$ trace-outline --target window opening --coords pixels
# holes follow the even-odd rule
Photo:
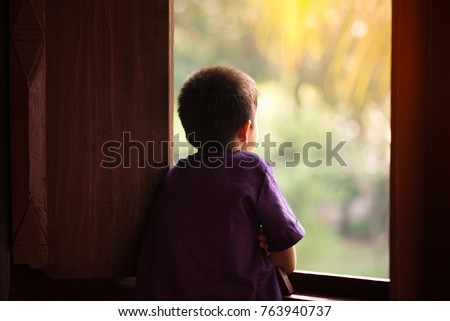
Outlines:
[[[297,245],[298,269],[331,273],[387,278],[389,274],[389,171],[390,149],[390,82],[391,60],[391,2],[387,0],[285,0],[279,1],[259,0],[228,1],[224,0],[174,0],[175,20],[174,32],[175,36],[174,53],[175,64],[174,91],[176,96],[186,76],[198,68],[209,65],[227,65],[241,69],[253,77],[261,90],[258,109],[258,118],[260,130],[258,152],[272,163],[278,181],[291,206],[307,229],[307,236]],[[175,112],[174,121],[174,161],[193,152],[186,142],[181,124]]]

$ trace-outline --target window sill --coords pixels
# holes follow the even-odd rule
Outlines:
[[[360,301],[381,300],[389,300],[389,279],[361,277],[311,272],[297,270],[288,276],[294,290],[292,294],[284,296],[284,300],[318,301],[327,300],[356,300]]]

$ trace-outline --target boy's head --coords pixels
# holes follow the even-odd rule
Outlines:
[[[193,73],[184,83],[178,97],[178,113],[185,131],[187,140],[195,147],[202,148],[210,144],[216,146],[218,142],[224,148],[234,141],[243,127],[251,130],[255,124],[258,91],[254,80],[241,71],[228,67],[218,66],[203,68]]]

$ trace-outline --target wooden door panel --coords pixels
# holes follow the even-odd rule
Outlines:
[[[10,15],[20,14],[20,6],[42,11],[42,48],[39,54],[42,61],[36,67],[39,73],[39,94],[32,94],[34,89],[14,80],[21,71],[17,65],[11,64],[12,145],[20,141],[20,147],[12,151],[12,161],[17,165],[13,173],[14,193],[19,192],[13,200],[14,248],[14,262],[43,268],[51,277],[66,278],[124,276],[134,275],[138,241],[154,187],[167,169],[169,161],[169,147],[163,143],[170,138],[171,26],[171,1],[106,1],[75,0],[57,1],[11,0]],[[114,168],[103,168],[102,161],[109,159],[103,154],[104,144],[113,140],[118,147],[114,155],[130,162],[127,169],[119,161]],[[150,163],[139,169],[142,153],[153,152],[140,147],[148,141],[156,142],[155,157],[159,164]],[[35,250],[21,255],[20,230],[25,235],[34,237],[25,241]],[[27,58],[37,45],[31,42],[25,50]],[[40,262],[32,262],[44,250],[49,252]],[[21,19],[13,16],[13,24]],[[28,93],[28,101],[21,98]],[[14,130],[21,133],[15,138]],[[15,113],[16,104],[20,106]]]

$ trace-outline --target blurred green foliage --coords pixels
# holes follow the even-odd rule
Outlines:
[[[278,148],[272,148],[270,155],[260,146],[256,151],[275,162],[274,170],[281,187],[291,206],[307,230],[307,236],[297,245],[298,269],[335,273],[387,278],[389,274],[388,254],[390,127],[390,78],[391,8],[388,0],[253,0],[231,1],[221,0],[175,0],[175,94],[189,74],[200,67],[214,65],[229,65],[245,71],[255,79],[261,91],[258,109],[261,142],[266,134],[279,147],[282,142],[293,142],[282,156]],[[325,165],[326,132],[331,132],[333,148],[341,141],[346,142],[338,153],[348,166],[341,166],[334,158],[330,167]],[[318,150],[310,147],[307,161],[323,160],[322,165],[309,168],[304,161],[292,168],[286,165],[299,152],[301,161],[305,159],[304,146],[309,142],[317,142],[325,148]],[[174,133],[184,137],[181,125],[175,115]],[[175,159],[185,156],[188,150],[175,151]]]

